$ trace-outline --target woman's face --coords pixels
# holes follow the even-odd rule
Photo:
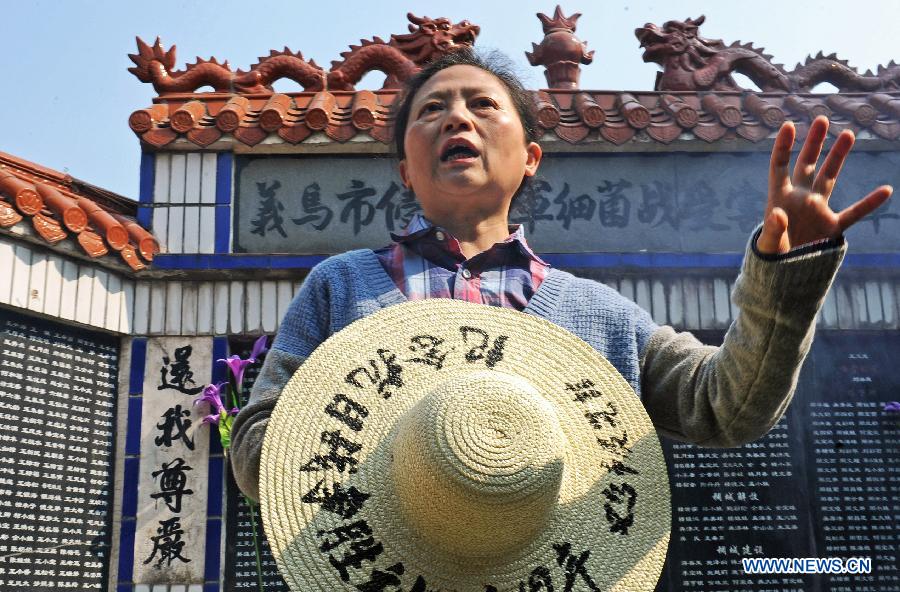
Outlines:
[[[517,111],[503,83],[492,74],[474,66],[460,65],[447,68],[434,75],[419,89],[412,102],[405,138],[405,157],[400,163],[400,173],[404,183],[414,191],[427,218],[438,221],[447,216],[490,214],[508,211],[510,202],[525,176],[535,175],[541,156],[541,149],[535,142],[526,143],[524,129]]]

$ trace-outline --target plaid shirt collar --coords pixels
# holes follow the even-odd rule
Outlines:
[[[413,215],[407,226],[402,231],[390,233],[392,240],[399,244],[415,245],[420,247],[426,243],[432,246],[439,246],[441,250],[452,254],[461,261],[465,260],[460,248],[458,240],[451,234],[441,227],[435,225],[418,212]],[[545,266],[550,267],[529,246],[525,238],[524,227],[520,224],[508,226],[510,235],[500,243],[496,243],[491,249],[495,248],[499,244],[515,244],[520,252],[528,258]],[[438,231],[443,232],[446,236],[446,241],[437,240],[436,235]]]

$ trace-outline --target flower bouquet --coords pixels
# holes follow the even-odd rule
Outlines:
[[[202,422],[208,424],[217,426],[220,440],[226,459],[228,456],[231,444],[231,432],[234,419],[240,408],[240,395],[244,387],[244,373],[248,367],[259,362],[259,358],[267,352],[267,336],[263,335],[255,341],[249,357],[245,359],[237,355],[232,355],[225,359],[220,359],[216,362],[224,362],[228,368],[229,374],[228,381],[206,385],[201,396],[195,399],[194,404],[208,403],[211,413],[202,418]],[[260,548],[256,525],[256,503],[246,496],[242,496],[249,509],[256,559],[258,585],[260,592],[263,591],[260,556]]]

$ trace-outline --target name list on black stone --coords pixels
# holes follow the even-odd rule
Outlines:
[[[116,340],[0,310],[0,496],[0,586],[0,592],[28,590],[104,590],[110,542],[110,492],[112,485],[112,452],[117,356]]]

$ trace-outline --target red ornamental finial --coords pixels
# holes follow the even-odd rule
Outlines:
[[[549,88],[577,89],[580,76],[580,64],[588,65],[592,62],[594,51],[587,51],[586,44],[574,35],[577,21],[582,13],[575,13],[566,18],[561,8],[558,4],[552,18],[538,12],[537,17],[541,20],[545,37],[539,45],[533,43],[533,51],[525,54],[532,66],[545,65],[545,74]]]
[[[557,4],[554,14],[553,19],[542,13],[536,14],[542,23],[545,35],[555,30],[560,29],[567,30],[571,32],[575,32],[577,21],[581,17],[581,13],[575,13],[569,17],[565,17],[562,12],[561,6]]]

